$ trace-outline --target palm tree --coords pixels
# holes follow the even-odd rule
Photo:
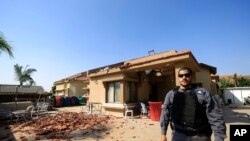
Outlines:
[[[9,56],[13,58],[14,57],[12,52],[12,48],[5,39],[4,35],[0,32],[0,55],[3,51],[4,52],[8,53]]]
[[[21,66],[17,64],[15,65],[14,66],[15,73],[16,77],[16,80],[19,81],[19,86],[23,86],[24,83],[28,82],[30,86],[35,84],[35,82],[31,76],[34,73],[32,72],[36,72],[37,70],[33,68],[29,68],[28,69],[29,65],[26,66],[24,70],[23,71],[23,66]]]
[[[33,68],[28,68],[29,66],[27,65],[24,69],[23,71],[23,66],[21,66],[17,64],[15,65],[14,66],[15,73],[16,77],[16,80],[19,81],[19,85],[16,88],[16,94],[15,98],[16,108],[17,110],[17,98],[18,88],[23,86],[23,84],[28,82],[30,86],[34,85],[35,83],[35,82],[31,76],[34,73],[32,72],[36,72],[37,70]]]

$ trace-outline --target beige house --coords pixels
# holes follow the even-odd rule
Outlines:
[[[88,89],[85,89],[89,83],[89,79],[87,77],[87,72],[83,72],[76,74],[72,76],[65,78],[55,82],[54,84],[56,87],[56,95],[71,96],[81,96],[85,93],[88,93]]]
[[[57,92],[64,92],[64,94],[73,95],[73,90],[71,93],[71,82],[75,87],[79,86],[80,95],[89,95],[89,102],[98,102],[102,103],[102,110],[107,114],[119,116],[123,116],[124,112],[124,108],[123,103],[127,103],[132,109],[138,102],[159,101],[163,101],[166,93],[170,90],[179,85],[177,78],[177,72],[180,67],[186,66],[191,68],[194,73],[193,78],[193,82],[201,86],[214,93],[216,93],[215,84],[211,79],[211,74],[216,74],[216,68],[205,64],[198,63],[191,51],[184,51],[180,52],[174,51],[168,51],[160,53],[138,58],[127,61],[114,64],[90,70],[59,81],[55,83]],[[81,80],[77,79],[81,78]]]

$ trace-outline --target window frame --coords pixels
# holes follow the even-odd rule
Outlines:
[[[107,82],[106,98],[106,102],[109,103],[120,103],[121,89],[121,82],[119,81],[113,81],[111,82]],[[111,101],[110,99],[110,95],[113,95],[111,96],[113,97]],[[112,85],[112,89],[110,92],[110,88],[111,84]],[[116,87],[116,84],[118,84],[118,87]],[[111,92],[113,93],[110,94],[110,93]],[[116,89],[117,88],[119,89]]]

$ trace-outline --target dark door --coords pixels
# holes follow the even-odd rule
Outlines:
[[[157,85],[155,84],[151,84],[151,90],[149,94],[149,101],[157,101],[157,93],[158,95]]]

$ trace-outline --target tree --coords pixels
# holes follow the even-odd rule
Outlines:
[[[33,68],[28,68],[28,64],[24,69],[23,71],[23,66],[21,66],[17,64],[15,65],[14,66],[15,73],[16,77],[16,80],[19,81],[19,86],[16,87],[16,94],[15,98],[16,108],[17,110],[17,98],[18,88],[23,86],[23,84],[28,82],[30,86],[34,85],[35,83],[35,82],[31,76],[34,73],[32,72],[36,72],[37,70]]]
[[[239,87],[249,87],[250,85],[250,79],[242,77],[236,79],[237,85]]]
[[[30,86],[35,84],[35,82],[31,76],[34,73],[32,72],[36,72],[37,70],[33,68],[28,68],[29,66],[27,65],[24,69],[23,71],[23,66],[21,66],[17,64],[15,65],[14,66],[15,73],[16,77],[16,80],[19,81],[19,86],[23,86],[24,83],[28,82]]]
[[[218,84],[219,88],[225,88],[230,87],[234,87],[234,84],[231,83],[230,80],[223,78],[219,80]]]
[[[56,88],[56,86],[54,84],[51,88],[51,89],[50,93],[53,94],[55,94]]]
[[[0,32],[0,55],[3,51],[4,52],[8,53],[9,56],[13,58],[14,56],[13,55],[12,48],[6,40],[3,34]]]
[[[228,79],[223,78],[219,80],[218,84],[219,88],[223,88],[234,87],[249,87],[250,85],[250,79],[246,77],[242,77],[238,78],[235,74],[233,80],[234,81],[231,81]]]

